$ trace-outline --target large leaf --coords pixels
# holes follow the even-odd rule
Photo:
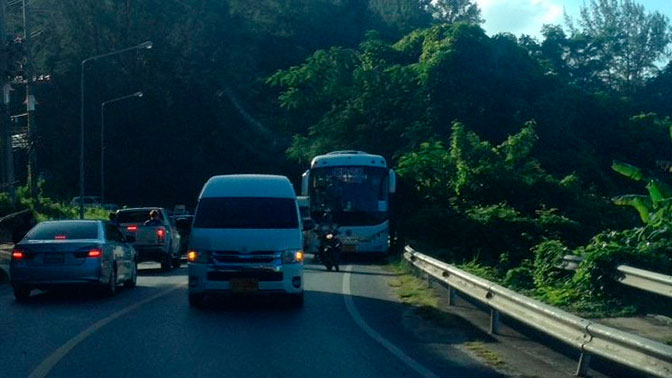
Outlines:
[[[625,163],[617,161],[613,161],[612,165],[612,169],[617,172],[625,176],[634,180],[639,181],[644,180],[645,176],[642,170],[635,166]]]
[[[635,208],[638,212],[641,218],[644,223],[648,224],[650,219],[650,215],[653,209],[653,205],[651,200],[648,196],[638,195],[623,195],[612,198],[613,203],[620,206],[631,206]]]
[[[654,179],[649,182],[646,187],[649,192],[652,201],[655,207],[657,207],[659,203],[663,201],[672,197],[672,188],[668,185],[664,183]]]

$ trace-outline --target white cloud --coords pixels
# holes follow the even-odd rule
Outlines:
[[[484,28],[490,35],[498,33],[507,32],[517,35],[526,34],[534,36],[539,36],[543,24],[559,24],[563,22],[563,5],[556,3],[561,0],[476,0],[482,11],[482,15],[485,20]]]

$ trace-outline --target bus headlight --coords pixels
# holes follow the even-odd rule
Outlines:
[[[304,259],[304,255],[303,251],[299,250],[287,250],[282,253],[282,263],[284,264],[303,263]]]

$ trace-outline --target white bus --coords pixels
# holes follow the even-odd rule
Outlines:
[[[310,197],[310,216],[318,225],[322,220],[323,214],[328,210],[332,215],[332,219],[340,228],[340,238],[343,244],[343,253],[377,253],[384,254],[388,252],[390,243],[389,232],[389,194],[395,192],[396,178],[394,171],[388,168],[385,159],[381,156],[358,151],[337,151],[318,156],[312,160],[310,168],[302,176],[302,195]]]

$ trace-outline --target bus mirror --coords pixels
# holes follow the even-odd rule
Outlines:
[[[307,196],[308,194],[309,188],[310,170],[306,170],[302,175],[301,192],[303,196]]]
[[[389,172],[389,193],[395,193],[396,191],[396,175],[394,171],[390,169]]]

